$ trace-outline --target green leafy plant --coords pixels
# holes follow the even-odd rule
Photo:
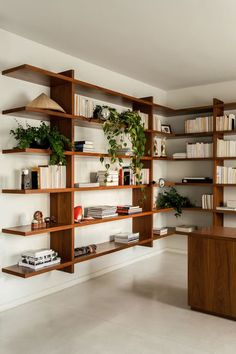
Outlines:
[[[109,118],[104,122],[103,126],[103,130],[108,141],[109,145],[108,152],[110,156],[110,163],[105,162],[105,166],[107,173],[111,165],[117,162],[122,166],[123,160],[117,153],[117,150],[128,147],[125,141],[125,136],[127,136],[131,143],[132,147],[133,154],[131,157],[131,161],[130,166],[137,179],[137,183],[141,183],[141,170],[143,166],[141,159],[144,156],[145,152],[146,137],[145,136],[144,127],[141,118],[137,112],[128,110],[119,114],[116,109],[109,108],[110,112]],[[104,158],[99,159],[102,163],[105,161]]]
[[[156,207],[161,209],[166,208],[173,208],[175,211],[175,215],[176,217],[180,217],[182,213],[182,208],[187,207],[192,207],[195,205],[191,203],[190,198],[180,195],[174,187],[169,188],[171,189],[166,189],[161,193],[158,194],[156,202]]]
[[[69,139],[59,132],[58,128],[55,126],[51,127],[43,122],[42,121],[39,127],[32,127],[27,123],[25,129],[19,122],[16,129],[9,132],[15,138],[18,143],[16,147],[20,149],[31,148],[51,149],[50,161],[50,164],[53,165],[60,164],[65,165],[66,163],[65,150],[72,150],[72,145]]]

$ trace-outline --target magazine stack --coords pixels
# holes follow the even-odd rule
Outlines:
[[[34,270],[38,270],[45,267],[52,266],[61,262],[61,260],[59,256],[58,258],[58,253],[51,249],[37,249],[39,250],[34,250],[25,252],[21,255],[21,259],[18,263],[19,266],[23,266]]]

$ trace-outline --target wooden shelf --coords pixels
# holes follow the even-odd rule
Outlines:
[[[77,117],[75,116],[70,114],[64,113],[57,111],[43,109],[27,107],[25,106],[21,106],[23,107],[18,107],[10,109],[4,110],[2,112],[3,115],[11,115],[24,118],[42,120],[50,120],[51,116],[53,118],[58,117],[56,118],[70,119],[74,119]]]
[[[51,266],[45,267],[41,269],[37,270],[35,270],[25,267],[17,265],[18,264],[15,265],[3,268],[2,267],[2,272],[12,275],[17,276],[23,278],[28,278],[55,270],[61,270],[68,267],[72,265],[72,262],[65,262],[65,261],[58,264]]]
[[[160,213],[167,212],[171,212],[175,209],[171,208],[164,208],[160,209],[154,208],[153,211],[153,213]]]
[[[134,218],[144,217],[145,216],[152,215],[153,213],[152,211],[149,211],[145,212],[139,213],[127,215],[120,215],[116,217],[105,218],[103,219],[98,219],[86,220],[79,223],[74,224],[74,227],[83,227],[91,225],[103,223],[108,222],[117,221],[125,219]]]
[[[136,246],[139,246],[144,245],[151,242],[153,240],[150,238],[144,240],[129,244],[123,244],[112,242],[106,242],[98,244],[97,243],[97,248],[96,253],[85,255],[86,256],[75,257],[74,261],[75,265],[76,263],[80,263],[88,260],[106,255],[112,253],[119,251]]]
[[[180,186],[197,186],[201,187],[202,186],[204,187],[209,186],[213,186],[213,183],[193,183],[195,182],[190,183],[174,182],[169,181],[165,181],[165,187]],[[159,183],[155,184],[153,184],[153,187],[159,187],[160,189]]]
[[[184,211],[199,212],[213,212],[213,209],[203,209],[200,207],[188,207],[190,208],[185,208],[181,209]],[[163,209],[153,209],[153,213],[154,213],[171,212],[175,210],[172,208],[165,208]]]
[[[214,213],[225,214],[235,214],[236,216],[236,210],[220,210],[216,209],[215,208]]]
[[[124,185],[112,186],[108,186],[90,187],[86,187],[74,188],[74,191],[88,191],[93,190],[91,191],[98,190],[111,190],[116,189],[114,190],[121,189],[138,189],[150,187],[151,186],[146,184],[144,185]]]
[[[31,189],[27,190],[15,189],[4,189],[3,188],[2,193],[13,194],[34,194],[51,193],[64,193],[73,192],[74,190],[74,188],[57,188],[53,189]]]
[[[217,131],[213,133],[216,135],[235,135],[236,134],[236,130],[226,130],[224,131]]]
[[[214,159],[219,160],[236,160],[236,156],[234,157],[217,157]]]
[[[25,64],[15,67],[2,71],[2,75],[4,75],[21,80],[45,86],[53,86],[62,85],[66,83],[72,83],[73,79],[69,77],[36,67],[31,65]]]
[[[89,152],[71,152],[71,154],[76,156],[83,157],[110,157],[110,155],[105,153]],[[123,159],[130,159],[131,157],[132,156],[122,155],[117,156]],[[150,156],[144,156],[140,159],[143,160],[152,160],[152,157]]]
[[[236,185],[236,183],[228,184],[230,183],[224,184],[220,184],[216,183],[215,185],[214,183],[214,186],[219,187],[235,187]]]
[[[56,224],[52,224],[48,227],[39,229],[32,230],[31,225],[17,226],[16,227],[4,228],[2,229],[2,233],[14,235],[27,236],[31,236],[33,235],[45,233],[66,230],[73,228],[73,225]]]
[[[209,161],[214,160],[213,157],[207,158],[180,158],[176,159],[175,157],[175,159],[172,157],[153,157],[153,160],[171,161],[200,161],[204,160]]]
[[[168,138],[173,139],[191,138],[206,137],[211,137],[213,136],[213,132],[201,132],[199,133],[177,133],[173,134]]]

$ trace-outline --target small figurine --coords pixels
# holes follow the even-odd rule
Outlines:
[[[161,141],[161,157],[166,157],[167,156],[166,151],[166,138],[162,138]]]
[[[46,226],[46,224],[43,219],[43,213],[40,211],[36,211],[33,216],[33,218],[31,226],[33,230],[36,229],[45,228]]]

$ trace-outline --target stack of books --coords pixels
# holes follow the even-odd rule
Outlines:
[[[110,236],[111,239],[114,239],[114,242],[118,243],[127,244],[128,244],[140,241],[139,240],[139,232],[135,233],[131,232],[125,232],[121,233],[118,233]]]
[[[128,215],[133,214],[140,213],[142,212],[142,208],[138,206],[126,205],[120,205],[118,206],[117,207],[117,213],[120,215]]]
[[[98,182],[81,182],[83,183],[79,182],[81,183],[74,183],[74,187],[77,188],[87,188],[94,187],[98,187],[100,186]]]
[[[41,166],[35,167],[31,169],[31,179],[32,189],[47,189],[66,188],[66,166],[58,165],[53,165],[47,166]]]
[[[91,217],[96,219],[114,217],[118,216],[117,212],[116,211],[116,206],[102,205],[98,206],[94,206],[86,208],[85,209],[85,213],[87,217]]]
[[[185,133],[191,133],[208,132],[212,132],[213,130],[213,117],[211,116],[209,117],[199,117],[194,119],[186,120],[185,123]]]
[[[180,226],[176,226],[176,228],[175,228],[177,232],[181,232],[188,233],[192,232],[198,228],[194,225],[178,225]]]
[[[148,114],[138,111],[139,116],[141,117],[141,121],[145,130],[149,129],[148,128]]]
[[[202,208],[205,209],[213,209],[213,195],[211,194],[203,194],[202,197]]]
[[[161,132],[161,123],[162,125],[161,121],[161,118],[157,115],[154,114],[153,117],[153,130],[155,130]]]
[[[83,140],[85,141],[75,141],[74,143],[74,147],[75,151],[80,152],[93,152],[94,148],[93,143],[92,141],[87,141]]]
[[[187,183],[185,184],[190,183],[213,183],[213,179],[210,177],[185,177],[182,179],[182,183]]]
[[[230,114],[228,115],[227,115],[216,117],[216,131],[227,131],[234,130],[235,124],[235,116],[234,114]]]
[[[111,170],[107,171],[98,171],[97,176],[97,180],[100,186],[118,186],[119,180],[118,175],[118,171],[114,170]]]
[[[223,166],[217,166],[216,177],[216,183],[219,184],[236,184],[236,168],[229,167]]]
[[[226,140],[221,139],[217,139],[217,157],[236,157],[236,141]]]
[[[187,158],[187,153],[185,152],[180,152],[178,153],[174,153],[173,155],[173,159],[183,159]]]
[[[119,149],[116,151],[117,155],[119,155],[132,156],[133,154],[133,152],[131,148],[127,147],[128,148],[123,148]]]
[[[203,143],[188,143],[186,144],[187,148],[187,158],[205,158],[212,157],[213,155],[213,144],[211,143],[205,143],[201,142]]]
[[[162,236],[167,234],[168,232],[168,228],[166,227],[163,227],[159,228],[154,228],[153,230],[153,234],[156,235]]]
[[[54,265],[60,263],[61,261],[60,257],[58,257],[58,253],[54,251],[51,249],[37,249],[39,250],[34,250],[25,252],[21,255],[21,259],[18,263],[19,266],[23,266],[31,269],[36,270],[46,267]]]
[[[95,106],[94,101],[89,98],[81,96],[82,95],[75,94],[74,100],[75,114],[75,115],[82,116],[88,118],[92,118]]]

